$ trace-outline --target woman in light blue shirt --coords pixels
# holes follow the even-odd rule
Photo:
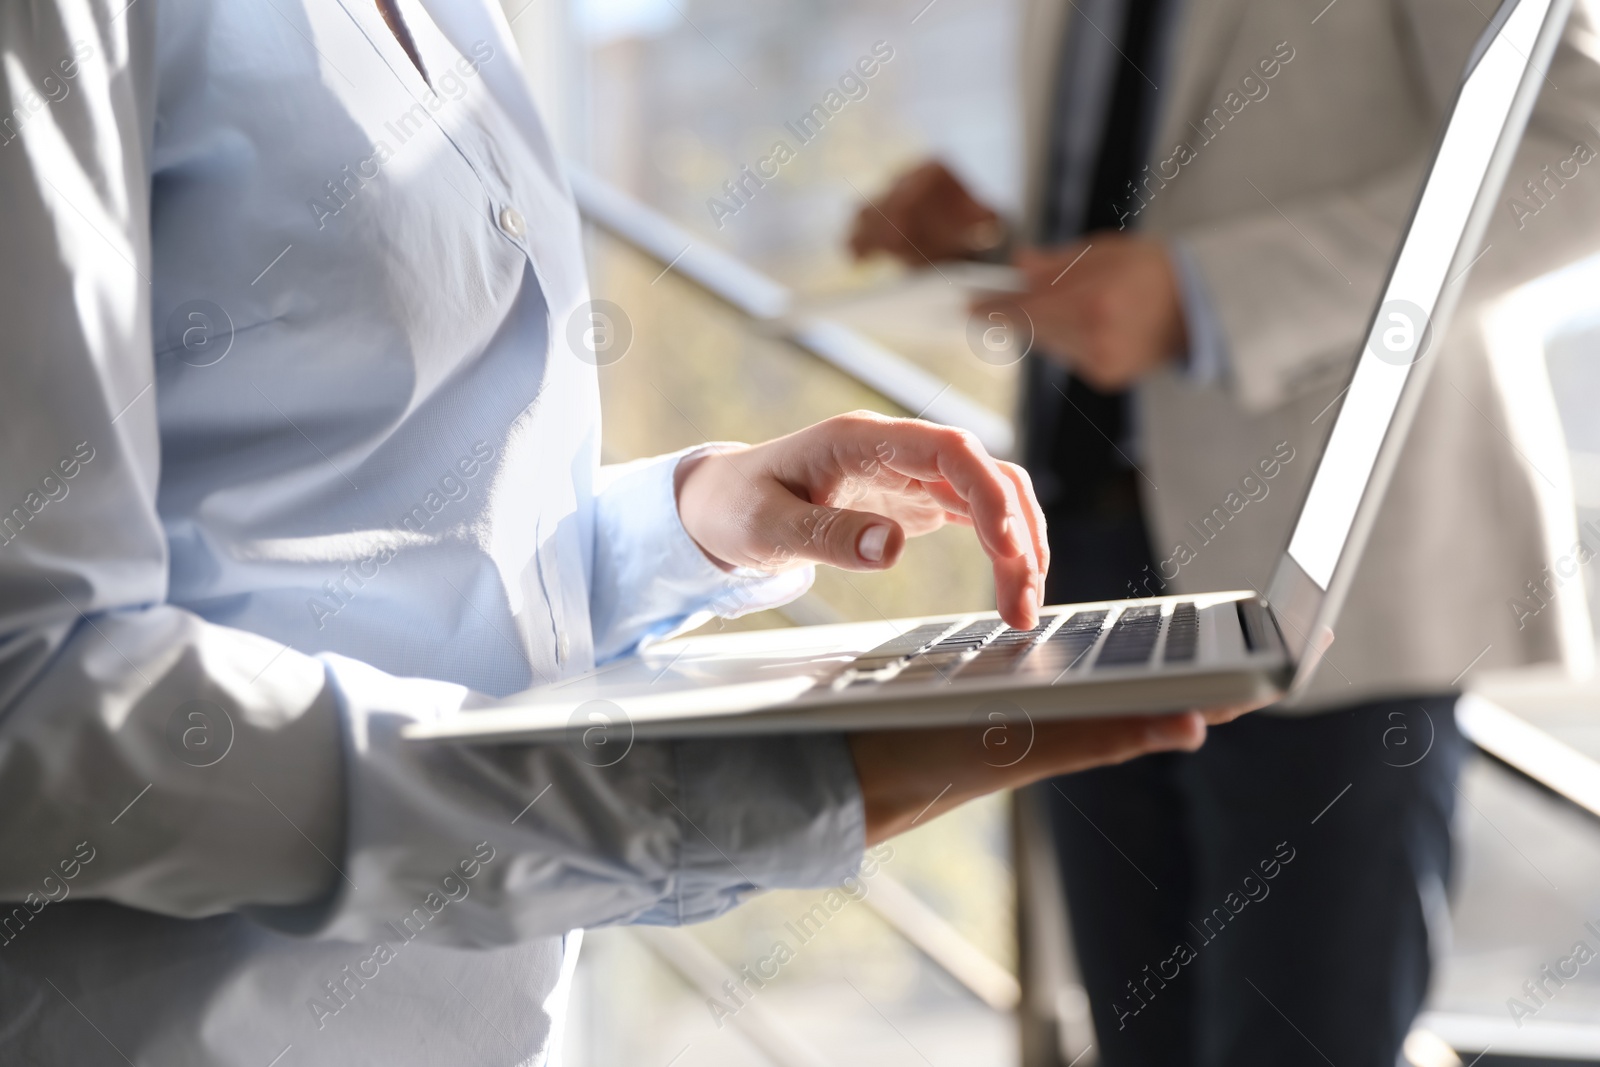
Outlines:
[[[429,0],[52,0],[0,6],[0,272],[7,380],[0,410],[0,900],[0,1059],[13,1064],[544,1064],[558,1045],[561,1004],[583,926],[709,919],[757,888],[833,885],[854,870],[863,846],[985,790],[1202,738],[1198,716],[1051,727],[1025,762],[1003,773],[981,764],[964,732],[640,744],[617,766],[597,769],[563,746],[450,747],[398,743],[402,726],[571,674],[702,621],[713,603],[766,608],[804,592],[813,561],[866,570],[892,565],[905,538],[955,518],[976,527],[1008,622],[1031,625],[1045,565],[1041,523],[1026,477],[953,431],[909,420],[850,415],[755,448],[722,444],[601,470],[595,369],[564,340],[588,309],[577,219],[497,7]]]

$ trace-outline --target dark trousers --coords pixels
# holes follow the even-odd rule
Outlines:
[[[1036,785],[1048,799],[1079,958],[1106,1067],[1261,1067],[1330,1062],[1342,1067],[1395,1067],[1400,1046],[1424,998],[1450,871],[1450,823],[1463,748],[1450,695],[1376,703],[1299,719],[1256,714],[1213,730],[1207,744],[1195,754],[1161,754]]]

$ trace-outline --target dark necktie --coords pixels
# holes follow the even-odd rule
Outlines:
[[[1023,386],[1029,390],[1029,420],[1025,460],[1039,482],[1050,525],[1053,561],[1047,594],[1052,601],[1103,599],[1159,592],[1159,588],[1147,588],[1151,555],[1138,497],[1137,475],[1119,449],[1128,433],[1128,395],[1100,393],[1074,377],[1048,373],[1043,355],[1030,358]],[[1060,243],[1091,231],[1118,227],[1118,207],[1126,211],[1127,189],[1143,167],[1154,90],[1145,75],[1155,69],[1161,22],[1166,13],[1167,0],[1127,0],[1116,73],[1080,227],[1062,218],[1054,196],[1040,235],[1045,242]],[[1073,32],[1098,33],[1081,14]],[[1066,116],[1058,116],[1051,129],[1064,130]],[[1073,107],[1073,101],[1058,97],[1058,107]],[[1050,152],[1053,168],[1061,153]]]

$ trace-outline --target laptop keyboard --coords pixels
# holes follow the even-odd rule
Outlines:
[[[997,619],[983,619],[960,627],[950,622],[921,625],[851,660],[833,680],[833,687],[922,684],[962,678],[992,677],[1011,673],[1026,663],[1030,672],[1059,674],[1068,670],[1133,667],[1149,664],[1165,628],[1167,639],[1162,656],[1165,663],[1191,663],[1198,653],[1199,613],[1192,602],[1182,602],[1166,617],[1157,604],[1125,608],[1100,640],[1111,611],[1103,609],[1042,617],[1032,630],[1016,631]],[[1089,660],[1098,643],[1100,651]]]
[[[1008,632],[1017,633],[998,620],[983,620],[967,626],[940,640],[912,658],[891,680],[898,684],[932,681],[950,677],[981,656],[995,641]]]
[[[1168,626],[1167,640],[1164,655],[1167,663],[1193,662],[1197,652],[1199,628],[1197,608],[1191,603],[1185,602],[1177,605]]]
[[[1131,666],[1148,662],[1160,633],[1162,622],[1160,606],[1131,607],[1123,611],[1107,636],[1096,662],[1096,666]]]
[[[1094,646],[1110,612],[1106,610],[1076,612],[1064,621],[1029,659],[1030,668],[1055,674],[1080,666]]]

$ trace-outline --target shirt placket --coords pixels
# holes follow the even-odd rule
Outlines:
[[[516,246],[537,276],[537,262],[530,243],[527,217],[509,178],[517,173],[516,160],[507,158],[506,152],[515,153],[516,131],[500,112],[479,76],[462,79],[466,87],[463,95],[438,111],[433,117],[474,172],[493,214],[493,218],[503,238]],[[538,513],[533,559],[549,628],[549,645],[561,674],[571,670],[574,648],[567,619],[577,617],[564,609],[565,589],[558,570],[556,525],[542,509]],[[452,61],[459,55],[424,13],[412,28],[425,55],[450,57]],[[529,204],[526,209],[533,212],[537,205]]]

